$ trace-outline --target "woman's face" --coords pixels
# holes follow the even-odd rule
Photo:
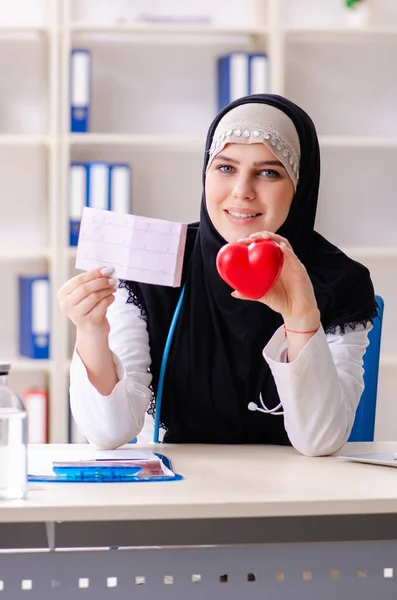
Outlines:
[[[212,223],[223,238],[228,242],[232,242],[256,232],[263,231],[276,232],[286,220],[295,191],[293,184],[284,166],[263,143],[249,144],[230,143],[226,145],[220,153],[214,157],[206,174],[205,189],[207,210]]]

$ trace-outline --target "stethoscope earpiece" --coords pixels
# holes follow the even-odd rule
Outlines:
[[[269,414],[273,416],[280,416],[284,415],[284,413],[281,409],[283,404],[279,403],[275,408],[271,409],[268,409],[264,403],[261,392],[260,394],[260,402],[263,408],[260,408],[256,403],[252,402],[251,401],[248,405],[248,410],[253,411],[253,412],[258,411],[265,414]]]

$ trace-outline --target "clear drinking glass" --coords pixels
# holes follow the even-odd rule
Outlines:
[[[21,399],[8,387],[8,377],[11,364],[0,362],[0,500],[19,499],[25,497],[27,490],[27,413]]]

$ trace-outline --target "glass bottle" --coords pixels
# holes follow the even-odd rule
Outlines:
[[[27,489],[27,413],[21,399],[8,387],[8,377],[11,364],[0,362],[0,500],[20,499],[26,495]]]

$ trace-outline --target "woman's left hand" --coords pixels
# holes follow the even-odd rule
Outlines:
[[[270,307],[274,311],[281,314],[287,327],[294,329],[306,328],[305,330],[318,328],[320,323],[320,316],[312,284],[305,267],[295,254],[288,240],[279,235],[269,232],[259,232],[239,241],[247,243],[258,237],[275,241],[279,246],[284,256],[283,266],[279,277],[273,286],[259,301]],[[248,299],[235,290],[232,295],[239,299]]]

